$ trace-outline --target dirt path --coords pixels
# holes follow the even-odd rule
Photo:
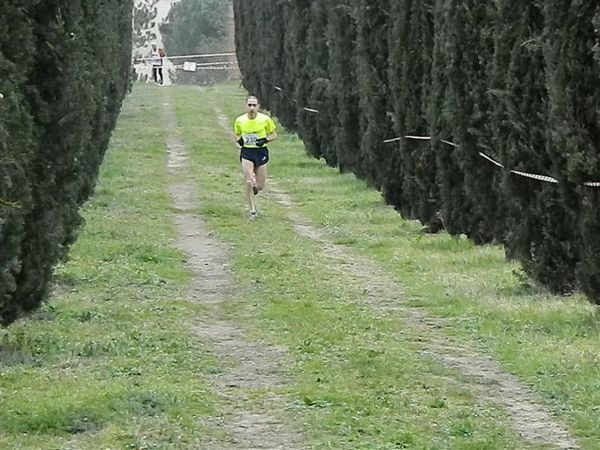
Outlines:
[[[455,371],[463,384],[482,399],[501,405],[507,410],[514,430],[526,441],[536,446],[547,446],[563,450],[580,448],[566,428],[536,397],[534,393],[514,376],[504,371],[497,362],[490,358],[480,355],[472,349],[452,342],[441,331],[445,326],[444,321],[427,315],[424,311],[403,305],[402,287],[372,261],[351,253],[343,247],[335,244],[321,231],[300,214],[288,195],[281,191],[273,180],[269,180],[270,189],[265,194],[282,205],[286,209],[296,231],[300,235],[318,242],[322,252],[332,260],[331,267],[339,273],[351,276],[357,286],[361,286],[365,295],[362,302],[370,308],[383,314],[393,312],[405,318],[407,326],[420,336],[424,349],[424,354],[438,360]],[[221,111],[216,110],[217,122],[231,135],[231,131]]]
[[[225,372],[214,376],[212,380],[214,388],[221,396],[227,406],[220,416],[212,419],[210,424],[222,427],[229,437],[226,441],[209,442],[207,449],[302,449],[302,437],[282,420],[285,403],[283,399],[271,394],[264,397],[252,398],[252,390],[272,391],[284,385],[285,381],[279,362],[285,349],[267,346],[246,340],[243,332],[232,323],[223,319],[222,304],[234,295],[236,289],[228,265],[227,249],[209,231],[203,220],[192,212],[198,206],[193,186],[186,179],[187,160],[185,147],[176,132],[176,119],[169,101],[164,104],[163,113],[167,136],[168,166],[172,180],[170,191],[177,212],[175,222],[178,234],[177,247],[187,255],[187,264],[193,276],[188,297],[190,301],[206,306],[206,312],[196,320],[195,332],[212,345],[214,353],[229,369]]]
[[[421,338],[425,354],[434,358],[456,371],[462,383],[466,385],[482,399],[502,405],[509,413],[514,430],[526,441],[537,446],[549,446],[560,449],[576,449],[580,448],[564,426],[536,398],[532,391],[512,375],[503,371],[497,362],[461,345],[451,342],[441,331],[445,325],[442,320],[430,317],[424,311],[403,305],[402,286],[398,285],[391,277],[370,260],[351,253],[342,246],[335,244],[328,238],[306,218],[299,214],[291,199],[270,180],[270,197],[285,207],[297,233],[302,236],[318,242],[322,252],[333,261],[330,266],[339,273],[350,275],[356,285],[362,286],[364,294],[363,303],[372,309],[382,313],[393,312],[405,318],[407,326],[413,329]]]

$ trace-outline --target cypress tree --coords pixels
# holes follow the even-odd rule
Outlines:
[[[247,91],[258,96],[262,106],[273,111],[284,126],[291,130],[296,130],[297,110],[295,95],[298,62],[290,36],[290,25],[295,15],[295,5],[277,0],[267,0],[260,2],[252,0],[233,0],[235,32],[235,44],[238,63],[242,76],[242,82]],[[277,20],[273,20],[273,10],[278,10],[279,16]]]
[[[257,2],[250,0],[235,0],[233,4],[234,8],[235,42],[238,65],[242,74],[242,83],[248,92],[254,92],[259,84],[258,50],[259,52],[257,33],[260,28],[255,16],[257,9]]]
[[[392,16],[389,31],[389,86],[394,115],[393,125],[395,136],[416,135],[425,137],[429,134],[428,111],[430,93],[433,50],[433,1],[395,0],[389,8],[400,13]],[[436,173],[436,157],[429,142],[404,139],[388,146],[390,155],[389,170],[386,175],[384,192],[386,201],[398,209],[404,217],[419,220],[427,225],[434,221],[439,207]]]
[[[307,111],[301,116],[304,120],[306,129],[313,130],[304,141],[310,153],[317,157],[324,157],[327,163],[332,166],[337,165],[336,155],[332,148],[331,115],[334,111],[332,107],[331,90],[331,83],[328,73],[329,58],[326,38],[328,1],[324,0],[314,0],[310,6],[310,18],[307,43],[307,56],[306,65],[308,78],[310,82],[308,96],[306,100],[306,107],[317,110],[317,113]]]
[[[17,286],[17,277],[21,267],[21,243],[25,222],[25,215],[31,204],[31,181],[28,176],[28,165],[33,152],[32,120],[25,95],[27,84],[26,75],[33,65],[34,43],[33,33],[24,8],[2,2],[0,6],[0,95],[0,170],[0,319],[5,323],[12,314],[13,306],[12,298]]]
[[[360,138],[359,116],[357,107],[359,100],[355,67],[356,55],[356,29],[357,21],[354,0],[340,0],[333,6],[329,8],[327,35],[329,51],[329,64],[328,68],[331,80],[331,104],[334,109],[331,115],[332,121],[333,145],[338,166],[341,172],[354,172],[358,166],[358,153],[357,148]]]
[[[465,228],[464,219],[473,213],[473,205],[468,200],[465,194],[465,186],[464,173],[461,166],[461,156],[455,147],[451,147],[441,142],[442,138],[460,145],[467,144],[454,135],[456,131],[460,132],[466,118],[460,100],[465,96],[463,83],[466,76],[462,52],[468,44],[465,39],[464,30],[467,25],[464,10],[465,6],[462,2],[452,0],[436,4],[436,20],[439,27],[436,29],[437,53],[434,59],[434,86],[435,114],[432,118],[432,124],[434,128],[432,144],[437,155],[437,168],[441,205],[440,213],[445,229],[452,234],[464,233]]]
[[[454,201],[457,196],[462,198],[463,182],[463,176],[453,155],[452,149],[442,142],[442,139],[451,141],[455,138],[452,134],[452,123],[455,111],[451,111],[447,107],[450,93],[449,80],[452,63],[450,56],[452,49],[452,40],[453,27],[458,26],[457,21],[451,22],[451,12],[456,11],[456,1],[436,0],[434,6],[434,45],[432,63],[432,75],[431,94],[429,108],[429,119],[432,150],[436,156],[436,178],[439,189],[439,209],[436,213],[436,220],[432,218],[429,226],[432,232],[442,227],[452,234],[458,234],[462,232],[459,221],[460,213],[453,209],[460,206],[460,200]]]
[[[357,6],[357,76],[359,91],[360,125],[361,136],[358,150],[360,159],[357,169],[357,175],[365,178],[367,182],[379,189],[382,187],[389,158],[388,149],[382,141],[391,134],[391,123],[388,114],[388,103],[389,93],[387,88],[388,62],[387,30],[388,22],[388,0],[359,0]]]
[[[549,284],[555,291],[571,290],[576,284],[573,279],[579,277],[582,288],[600,303],[600,264],[598,260],[600,220],[596,211],[598,195],[582,185],[591,178],[598,179],[600,174],[600,66],[594,57],[593,48],[598,35],[591,20],[600,11],[597,2],[574,2],[566,0],[548,0],[543,6],[545,20],[544,41],[544,55],[546,63],[548,98],[547,148],[553,173],[560,183],[556,187],[561,214],[548,208],[547,215],[552,214],[554,220],[546,223],[543,237],[536,248],[535,259],[531,265],[536,277]],[[555,205],[546,203],[550,207]]]
[[[450,228],[465,234],[478,243],[489,242],[493,238],[497,212],[498,194],[494,183],[495,167],[483,161],[479,154],[480,150],[489,153],[492,136],[490,121],[489,81],[493,62],[493,16],[494,12],[487,2],[469,1],[451,2],[448,18],[451,20],[447,56],[451,62],[448,66],[448,87],[447,98],[444,108],[450,116],[450,133],[458,147],[446,149],[453,163],[450,167],[443,167],[441,177],[449,178],[457,177],[458,183],[452,187],[452,196],[447,198],[448,224]],[[459,173],[450,174],[448,170],[458,170]]]
[[[288,124],[297,125],[312,154],[366,179],[383,190],[386,199],[408,217],[418,218],[433,231],[441,224],[452,234],[465,233],[478,243],[503,240],[508,258],[517,258],[531,276],[559,293],[580,285],[593,299],[600,293],[597,232],[600,218],[596,207],[599,191],[584,182],[599,180],[599,113],[600,33],[600,7],[596,3],[552,0],[543,3],[502,0],[492,3],[452,0],[377,0],[340,0],[330,5],[325,18],[325,2],[278,2],[284,19],[275,18],[271,21],[285,24],[282,35],[281,87],[288,91],[276,98]],[[405,140],[391,146],[384,146],[383,139],[408,134],[430,134],[430,144]],[[559,184],[549,184],[512,174],[509,169],[552,175]],[[301,116],[307,102],[319,102],[319,118]],[[322,63],[324,45],[317,31],[326,25],[327,69]],[[503,163],[503,171],[479,157],[480,150]],[[244,16],[243,27],[254,28],[252,11]],[[332,151],[323,146],[331,129]],[[269,49],[255,55],[263,64]],[[246,79],[257,76],[249,63]],[[238,46],[250,45],[250,40],[239,39]],[[257,9],[259,4],[247,1],[248,8]],[[276,77],[276,68],[268,72]]]
[[[548,166],[545,150],[546,107],[547,101],[544,70],[545,65],[541,46],[543,26],[543,16],[537,4],[511,0],[502,0],[499,4],[496,31],[494,65],[491,82],[493,99],[492,127],[494,155],[508,169],[543,173]],[[532,245],[542,226],[541,216],[535,211],[543,188],[537,182],[504,172],[501,185],[505,215],[503,232],[497,230],[505,244],[507,257],[517,259],[525,265],[530,260]]]
[[[258,96],[263,108],[267,107],[271,100],[273,92],[273,84],[269,78],[268,68],[273,66],[275,63],[273,54],[267,43],[269,41],[273,41],[273,33],[282,29],[274,25],[274,28],[263,26],[271,21],[271,12],[270,8],[275,6],[274,0],[267,0],[260,3],[260,7],[254,11],[254,18],[256,25],[253,36],[254,41],[252,45],[256,46],[255,53],[255,65],[257,72],[255,79],[255,84],[252,93]]]
[[[262,12],[263,13],[259,19],[261,23],[269,23],[269,26],[265,27],[261,30],[260,45],[261,51],[260,86],[257,91],[259,94],[260,101],[264,108],[279,112],[280,109],[284,108],[285,101],[276,88],[277,85],[280,89],[281,77],[286,61],[286,56],[284,52],[282,38],[285,33],[285,26],[281,21],[277,20],[271,21],[270,17],[273,10],[281,7],[277,4],[277,0],[265,0]]]
[[[286,66],[286,74],[289,86],[293,87],[292,100],[295,104],[296,120],[296,130],[300,138],[305,142],[307,151],[315,156],[319,156],[318,149],[309,138],[314,132],[309,114],[302,108],[306,107],[309,96],[311,82],[306,64],[308,55],[307,43],[310,18],[310,0],[297,0],[292,3],[289,12],[291,16],[287,32],[285,36],[285,52],[291,56],[290,64]]]
[[[274,86],[271,87],[275,89],[274,96],[276,107],[276,111],[278,118],[285,127],[291,130],[296,130],[297,126],[297,107],[294,96],[296,80],[295,67],[296,56],[293,50],[293,44],[290,40],[289,36],[290,32],[290,23],[294,14],[294,9],[290,2],[286,2],[278,5],[281,16],[280,22],[278,26],[282,28],[279,35],[273,34],[272,39],[278,41],[277,46],[279,50],[279,58],[273,61],[274,65],[272,73]]]
[[[27,2],[16,10],[4,5],[1,18],[20,19],[17,25],[7,25],[6,30],[23,39],[17,51],[14,43],[2,43],[4,64],[12,74],[8,79],[10,94],[8,108],[14,116],[9,119],[0,118],[0,127],[4,132],[0,141],[3,148],[2,158],[10,160],[7,167],[11,184],[22,183],[16,191],[6,193],[19,204],[18,212],[0,208],[0,241],[7,244],[0,259],[0,271],[6,279],[0,287],[0,322],[8,324],[24,313],[38,307],[46,295],[53,266],[65,255],[76,238],[77,229],[81,222],[79,208],[92,192],[100,164],[123,97],[127,91],[131,61],[131,2],[108,1],[99,3],[89,0],[64,1]],[[13,121],[22,117],[22,125]]]
[[[594,27],[594,34],[590,33],[589,24],[583,23],[585,36],[583,45],[590,45],[592,36],[594,41],[592,47],[593,61],[589,60],[589,55],[584,55],[583,61],[585,61],[584,70],[586,79],[595,89],[591,89],[585,94],[591,96],[587,100],[587,105],[581,110],[584,122],[589,131],[589,137],[593,136],[593,140],[588,138],[586,144],[581,148],[583,165],[579,165],[579,169],[586,168],[580,175],[580,178],[586,178],[586,181],[600,181],[600,163],[599,159],[600,151],[598,147],[600,140],[598,126],[600,122],[599,113],[600,94],[598,76],[600,72],[600,5],[595,12],[593,23]],[[597,258],[600,253],[600,240],[598,236],[598,229],[600,229],[600,187],[584,186],[581,190],[581,214],[580,227],[583,247],[576,274],[579,284],[583,290],[596,304],[600,304],[600,263]]]

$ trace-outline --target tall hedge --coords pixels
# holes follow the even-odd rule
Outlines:
[[[286,1],[233,0],[237,9],[238,53],[242,58],[244,85],[251,91],[262,85],[260,79],[282,87],[272,111],[285,120],[285,125],[299,132],[310,153],[355,174],[383,191],[384,198],[406,217],[420,220],[432,233],[442,228],[453,235],[466,235],[476,243],[500,242],[505,245],[507,257],[519,260],[527,273],[554,292],[567,292],[579,288],[600,304],[599,220],[598,203],[600,188],[592,183],[600,181],[600,3],[591,1],[549,0],[545,2],[453,0],[382,0]],[[275,57],[266,46],[272,44],[259,29],[277,28],[282,42]],[[303,108],[308,103],[318,106],[319,116],[308,116]],[[268,62],[277,56],[278,64]]]
[[[28,19],[23,9],[8,3],[0,3],[0,93],[2,97],[0,101],[0,250],[0,316],[5,324],[8,320],[4,318],[11,308],[13,295],[17,288],[17,277],[21,266],[21,247],[26,223],[25,218],[32,205],[32,194],[29,180],[28,165],[33,153],[33,120],[26,99],[27,80],[26,73],[33,67],[33,57],[35,45],[33,31],[27,23]]]
[[[600,224],[597,211],[598,205],[592,202],[599,197],[596,191],[592,192],[583,184],[591,178],[599,178],[600,158],[600,66],[595,58],[592,50],[598,35],[592,20],[600,10],[598,2],[574,2],[563,0],[547,0],[542,4],[545,21],[543,50],[546,64],[546,83],[548,94],[547,150],[553,174],[559,182],[544,211],[547,219],[544,228],[543,238],[539,240],[529,264],[534,275],[549,284],[556,290],[569,290],[579,283],[591,296],[600,294],[600,264],[597,251],[600,247]],[[559,214],[552,210],[558,204],[561,209]]]
[[[360,140],[359,111],[358,106],[359,98],[355,68],[357,28],[357,14],[353,4],[353,0],[342,0],[330,5],[328,17],[327,38],[329,52],[328,69],[331,82],[330,94],[332,110],[329,114],[332,119],[332,144],[334,148],[338,167],[343,172],[356,172],[358,168],[358,157],[357,144]]]
[[[406,136],[429,136],[428,116],[432,83],[433,42],[434,30],[433,0],[392,0],[389,8],[401,12],[390,19],[388,30],[389,50],[388,80],[393,114],[393,137]],[[397,207],[404,217],[414,219],[418,218],[427,225],[437,224],[437,213],[439,209],[439,195],[436,177],[436,156],[428,142],[412,139],[403,139],[387,145],[389,156],[389,166],[385,180],[384,193],[386,200]]]
[[[53,266],[67,254],[69,246],[75,241],[80,222],[79,207],[92,193],[106,147],[128,85],[131,62],[131,2],[112,1],[96,2],[91,0],[45,1],[4,2],[0,7],[0,91],[4,97],[0,102],[0,147],[2,151],[0,158],[0,242],[2,249],[0,260],[0,323],[8,324],[27,312],[36,309],[46,297]]]
[[[388,167],[389,153],[384,143],[384,138],[389,137],[392,128],[388,112],[391,108],[388,103],[389,99],[387,76],[388,61],[387,18],[389,0],[357,0],[357,56],[356,65],[359,99],[358,107],[361,113],[359,119],[361,136],[359,141],[355,143],[355,149],[359,154],[359,163],[357,169],[357,174],[365,179],[368,183],[380,189],[384,183],[386,168]]]
[[[491,85],[491,91],[494,99],[492,121],[495,153],[490,154],[508,168],[540,174],[551,174],[544,170],[549,167],[549,160],[546,154],[547,93],[545,75],[545,63],[542,48],[542,36],[544,25],[543,15],[538,5],[514,0],[503,0],[499,6],[495,38],[494,70]],[[550,194],[556,190],[554,186],[541,184],[537,181],[505,172],[501,185],[506,206],[504,219],[506,231],[504,235],[507,255],[523,262],[526,266],[544,224],[543,218],[536,210],[545,189]]]
[[[336,152],[333,147],[332,128],[332,114],[335,110],[332,106],[332,98],[331,93],[332,85],[328,73],[328,53],[326,29],[329,4],[328,0],[312,0],[309,9],[309,25],[307,34],[306,71],[308,81],[309,81],[305,107],[319,112],[317,113],[303,110],[300,123],[307,129],[303,134],[303,140],[310,153],[319,158],[323,157],[329,165],[333,166],[337,164]]]

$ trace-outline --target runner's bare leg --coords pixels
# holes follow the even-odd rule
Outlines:
[[[267,175],[267,164],[262,164],[264,165],[258,166],[255,170],[255,178],[256,186],[259,191],[262,191],[265,187]]]
[[[256,211],[253,190],[254,166],[253,162],[242,158],[241,163],[241,167],[245,185],[245,196],[250,211]]]

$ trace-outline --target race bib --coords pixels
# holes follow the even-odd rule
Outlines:
[[[247,134],[243,136],[245,145],[256,145],[256,141],[258,140],[258,135],[256,134]]]

